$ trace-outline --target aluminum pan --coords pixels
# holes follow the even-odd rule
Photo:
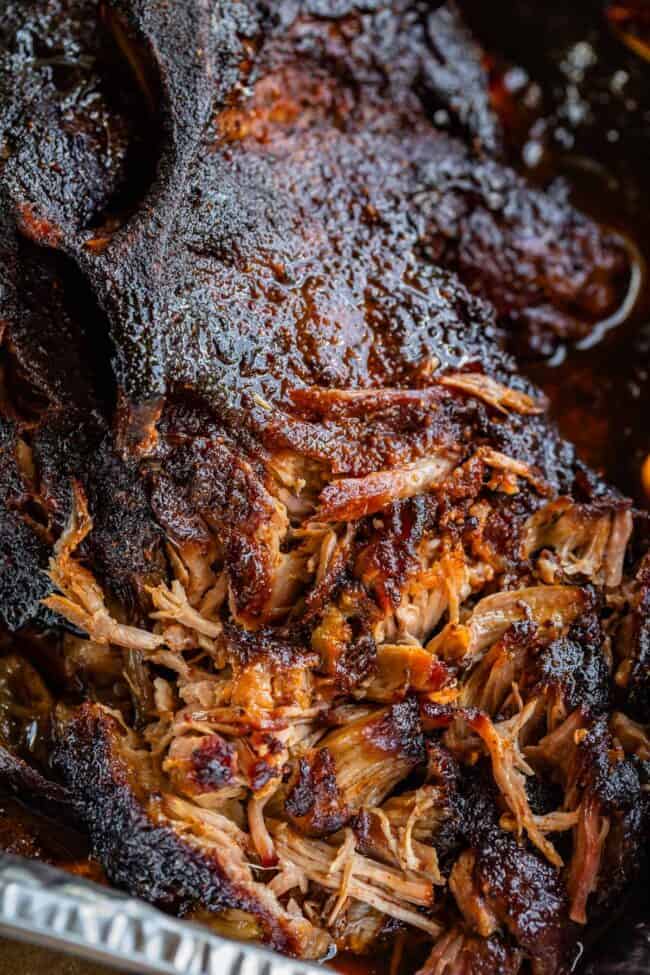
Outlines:
[[[0,934],[75,955],[88,960],[110,964],[122,970],[152,975],[323,975],[322,967],[290,960],[253,946],[238,944],[219,937],[204,927],[167,916],[143,902],[36,862],[0,853]]]

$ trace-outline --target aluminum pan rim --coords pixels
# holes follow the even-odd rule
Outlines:
[[[144,902],[38,862],[0,852],[0,934],[14,940],[36,944],[86,960],[105,964],[142,975],[324,975],[323,966],[289,959],[254,945],[238,943],[218,936],[205,927],[167,915]],[[621,931],[625,945],[612,954],[607,949],[607,936],[599,941],[600,949],[584,971],[584,975],[647,975],[650,970],[650,921],[626,918],[623,913]]]
[[[220,937],[202,926],[166,915],[147,904],[86,880],[78,879],[55,868],[7,854],[0,854],[0,934],[67,953],[88,960],[113,965],[123,970],[154,975],[323,975],[323,967],[284,958],[253,945],[242,945]]]

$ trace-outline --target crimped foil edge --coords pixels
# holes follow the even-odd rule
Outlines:
[[[0,854],[0,935],[41,945],[88,960],[109,964],[123,971],[131,971],[147,975],[324,975],[323,967],[287,959],[252,945],[244,945],[221,938],[201,926],[168,916],[143,902],[37,862],[6,854]]]

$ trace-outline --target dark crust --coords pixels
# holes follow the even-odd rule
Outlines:
[[[573,771],[573,778],[587,800],[591,801],[600,814],[609,818],[609,830],[603,847],[598,884],[589,901],[590,919],[596,923],[605,921],[611,911],[616,910],[625,891],[641,874],[647,853],[647,808],[643,800],[639,771],[635,763],[626,759],[615,750],[606,717],[602,716],[593,722],[578,746]]]
[[[12,148],[3,165],[3,183],[16,210],[21,230],[39,243],[58,245],[68,228],[76,230],[89,225],[104,208],[125,177],[125,164],[131,133],[128,119],[116,107],[101,71],[101,51],[106,35],[98,16],[99,0],[63,0],[54,4],[36,0],[4,4],[0,28],[0,89],[3,93],[0,125]],[[113,82],[117,90],[124,81],[124,73],[117,65]]]
[[[204,738],[199,746],[193,750],[191,757],[192,771],[192,778],[206,791],[215,790],[232,781],[237,769],[237,759],[234,745],[216,733]]]
[[[337,689],[344,693],[350,693],[359,687],[375,673],[377,664],[377,650],[375,641],[371,634],[362,632],[353,642],[347,645],[337,660],[334,675]]]
[[[269,628],[263,628],[252,631],[239,628],[226,622],[224,629],[228,648],[234,660],[243,666],[262,660],[268,663],[271,667],[284,668],[300,667],[307,668],[318,664],[318,656],[311,651],[305,650],[298,633],[283,632]]]
[[[122,460],[108,438],[100,444],[82,478],[93,520],[93,531],[86,544],[86,550],[101,577],[105,579],[112,592],[129,607],[136,605],[143,586],[158,583],[166,570],[162,534],[154,518],[145,487],[134,464]]]
[[[611,705],[610,675],[604,652],[604,636],[598,613],[586,611],[572,627],[566,637],[555,641],[541,650],[535,662],[540,687],[556,686],[560,688],[567,708],[570,712],[580,705],[587,707],[595,714],[608,710]]]
[[[79,299],[87,294],[87,287],[74,264],[61,254],[34,244],[17,233],[10,220],[8,207],[0,206],[0,321],[3,325],[8,374],[13,387],[29,385],[32,402],[48,402],[54,405],[92,410],[96,406],[95,385],[95,354],[78,318]]]
[[[568,919],[568,897],[563,883],[556,870],[537,853],[520,846],[513,837],[498,828],[498,813],[490,789],[476,776],[470,776],[464,784],[465,809],[463,830],[475,854],[474,873],[479,889],[499,921],[531,960],[535,975],[554,975],[568,970],[571,948],[577,936],[577,930]]]
[[[315,751],[299,760],[293,779],[290,783],[285,805],[286,812],[296,824],[307,834],[324,835],[335,832],[349,820],[349,811],[341,805],[336,778],[336,769],[334,761],[328,749],[324,748]]]
[[[91,559],[98,575],[112,593],[130,608],[137,608],[143,585],[158,583],[165,568],[161,530],[155,520],[143,480],[133,462],[119,455],[101,417],[78,410],[52,410],[47,412],[32,437],[33,456],[40,476],[40,496],[48,516],[49,526],[54,538],[62,530],[70,514],[72,497],[71,484],[76,480],[84,487],[93,521],[93,531],[84,548],[84,554]]]
[[[475,871],[480,888],[500,920],[533,962],[535,972],[544,975],[562,971],[571,941],[571,927],[568,917],[566,893],[553,868],[536,855],[520,848],[515,841],[495,833],[490,840],[478,848]]]
[[[85,703],[64,726],[54,754],[54,763],[67,786],[75,807],[89,834],[92,855],[104,865],[111,883],[166,910],[184,914],[199,908],[214,912],[235,908],[252,913],[264,928],[269,944],[282,951],[295,954],[297,947],[289,933],[247,893],[240,890],[227,880],[217,859],[191,845],[166,822],[157,821],[147,808],[155,808],[155,794],[146,795],[121,750],[122,733],[116,720],[94,705]]]
[[[116,720],[91,705],[83,705],[72,721],[67,723],[60,737],[54,759],[55,765],[64,779],[88,829],[94,853],[106,866],[110,881],[164,907],[182,912],[189,911],[199,896],[216,909],[232,905],[236,899],[227,887],[217,865],[186,846],[169,826],[155,824],[145,810],[142,794],[120,752],[120,731]]]
[[[269,516],[268,498],[257,481],[256,460],[265,450],[288,446],[352,476],[414,458],[453,441],[485,442],[541,469],[553,488],[566,492],[579,483],[599,490],[543,419],[514,417],[506,425],[490,410],[445,391],[435,411],[412,403],[365,418],[314,417],[290,401],[289,391],[309,385],[422,385],[421,360],[435,355],[444,367],[480,368],[517,388],[528,388],[499,348],[495,311],[436,261],[454,268],[482,293],[511,309],[566,301],[547,286],[567,264],[576,271],[579,292],[592,254],[615,267],[617,248],[570,208],[525,186],[513,173],[431,126],[429,97],[445,102],[470,129],[473,111],[486,120],[477,100],[483,72],[452,7],[439,8],[428,22],[413,5],[281,5],[271,21],[257,4],[224,4],[216,33],[202,4],[114,3],[145,76],[160,95],[164,137],[157,175],[136,214],[97,248],[81,228],[99,219],[122,179],[123,157],[105,160],[97,148],[114,129],[132,140],[139,97],[134,77],[120,68],[118,107],[109,99],[97,49],[115,27],[106,22],[96,34],[87,27],[98,18],[95,0],[67,0],[54,10],[39,0],[4,10],[4,84],[8,97],[0,123],[12,146],[32,152],[20,108],[28,97],[60,158],[55,169],[39,167],[38,180],[18,185],[11,154],[3,170],[3,191],[12,199],[3,223],[17,217],[22,232],[71,256],[47,255],[8,226],[2,240],[7,349],[49,405],[113,408],[114,382],[125,388],[114,437],[119,453],[139,452],[147,423],[158,411],[146,403],[166,390],[170,395],[160,429],[171,437],[192,439],[177,418],[202,396],[214,433],[200,446],[167,448],[161,436],[146,472],[154,512],[171,537],[207,537],[203,515],[208,509],[227,546],[235,603],[242,617],[258,622],[271,585],[266,551],[254,535]],[[111,443],[82,450],[71,433],[52,436],[47,415],[34,433],[55,533],[68,516],[69,478],[76,475],[85,485],[96,525],[88,552],[112,592],[132,606],[139,602],[136,575],[154,583],[163,567],[159,536],[134,463],[121,464]],[[44,29],[55,61],[59,48],[76,52],[69,79],[76,93],[84,83],[96,99],[98,135],[84,130],[77,143],[88,166],[70,167],[65,160],[79,123],[77,108],[63,118],[54,64],[34,63],[32,47]],[[31,569],[12,575],[4,614],[14,627],[34,613],[39,569],[46,563],[41,541],[7,512],[5,536]],[[499,262],[528,267],[519,245],[551,227],[558,244],[541,256],[520,295]],[[529,509],[515,498],[489,524],[497,546],[504,548]],[[287,119],[268,125],[263,137],[250,125],[278,82]],[[104,359],[114,359],[109,381],[82,368],[97,338]],[[99,193],[88,169],[94,151],[105,170],[107,184]],[[83,275],[90,303],[72,308],[68,293],[82,290]],[[42,310],[39,294],[51,282],[57,306]],[[69,346],[65,373],[56,368],[58,341]],[[492,280],[477,280],[473,263],[499,271]],[[12,37],[22,25],[29,49],[14,51]],[[241,81],[251,82],[251,102],[233,96]],[[459,104],[455,71],[461,72],[468,104]],[[60,171],[74,171],[76,184],[60,188]],[[35,319],[45,339],[42,350],[32,337]],[[304,78],[312,70],[321,87],[312,92]],[[271,412],[250,397],[259,392],[271,401]],[[105,500],[114,493],[120,503],[107,515]],[[466,62],[451,56],[461,38]],[[222,292],[237,296],[224,305]]]
[[[414,766],[425,760],[425,749],[418,703],[413,697],[402,702],[392,705],[386,714],[377,721],[369,723],[364,736],[373,747],[384,753],[390,753],[413,762]]]
[[[371,575],[373,588],[380,607],[385,611],[400,604],[402,586],[407,576],[416,564],[417,547],[422,538],[425,527],[431,516],[429,498],[417,497],[404,501],[391,503],[383,513],[380,531],[368,524],[364,526],[369,535],[367,542],[363,537],[357,537],[357,544],[360,552],[355,565],[356,572],[362,577],[366,574]]]
[[[606,718],[602,716],[593,722],[587,733],[578,744],[575,777],[581,787],[597,797],[604,812],[610,814],[615,812],[622,813],[640,804],[640,787],[638,774],[632,762],[618,757],[612,757],[611,749],[613,745]]]
[[[223,4],[217,30],[213,30],[207,6],[198,3],[165,5],[116,1],[113,5],[129,22],[156,67],[161,94],[164,138],[155,182],[138,213],[100,252],[88,251],[46,170],[36,185],[36,201],[28,187],[21,187],[16,205],[39,213],[30,225],[31,236],[75,253],[108,315],[115,346],[117,379],[133,402],[151,401],[173,387],[191,385],[222,409],[239,405],[247,388],[272,398],[285,383],[366,384],[407,369],[427,346],[444,361],[458,361],[457,308],[470,308],[461,342],[463,357],[496,362],[484,326],[491,313],[430,262],[456,270],[469,286],[489,298],[517,327],[571,336],[616,305],[623,261],[619,244],[565,204],[532,190],[500,163],[476,158],[461,142],[435,130],[415,90],[421,80],[469,122],[473,109],[484,116],[486,107],[458,103],[459,90],[480,89],[476,52],[465,44],[467,73],[461,83],[454,75],[454,39],[462,31],[451,8],[435,12],[427,29],[413,4],[399,3],[361,14],[352,8],[328,7],[333,23],[311,13],[311,5],[280,4],[274,30],[261,4]],[[289,123],[268,125],[263,140],[232,130],[258,100],[264,112],[269,80],[275,81],[288,105]],[[9,60],[6,87],[11,97],[4,127],[18,140],[26,136],[18,117],[25,95],[11,86],[13,63]],[[22,18],[34,30],[39,23],[36,2],[20,15],[12,3],[6,27],[9,38]],[[343,247],[356,250],[358,269],[350,284]],[[25,75],[49,105],[41,78],[27,63]],[[330,242],[314,263],[311,241],[316,233]],[[92,57],[94,38],[76,38],[84,57]],[[309,94],[304,73],[322,81],[321,94]],[[227,281],[236,303],[214,302]],[[93,24],[94,3],[86,0],[80,22]],[[539,255],[525,241],[541,239],[554,241]],[[342,354],[352,347],[361,353],[354,369]],[[357,309],[348,321],[339,321],[340,304]],[[374,274],[377,247],[383,252],[381,281]],[[238,94],[251,82],[252,104]],[[308,264],[314,264],[312,277],[301,285]],[[65,140],[56,124],[54,143]],[[71,30],[64,14],[59,31]]]

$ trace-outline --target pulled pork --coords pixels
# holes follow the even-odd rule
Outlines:
[[[409,0],[5,0],[0,6],[0,615],[0,785],[79,825],[109,882],[168,911],[304,959],[393,950],[394,971],[435,975],[566,975],[585,924],[598,925],[633,881],[643,842],[650,740],[650,566],[631,505],[584,467],[544,415],[544,397],[521,376],[499,342],[509,328],[538,350],[581,338],[616,313],[630,269],[622,241],[572,209],[561,194],[536,191],[504,164],[483,59],[452,2]]]
[[[130,681],[131,698],[150,695],[135,724],[126,701],[108,710],[105,702],[60,712],[54,760],[84,816],[128,774],[130,815],[139,831],[162,830],[203,870],[216,870],[223,891],[214,899],[173,891],[174,874],[162,889],[149,887],[134,851],[115,852],[116,835],[104,816],[93,815],[90,835],[110,878],[163,904],[179,895],[191,916],[239,918],[235,929],[310,958],[337,946],[366,952],[390,926],[435,942],[423,972],[463,974],[480,962],[485,971],[517,971],[527,958],[536,975],[558,973],[571,955],[570,920],[582,926],[607,903],[607,877],[623,846],[628,853],[640,843],[640,825],[632,813],[640,785],[633,761],[648,757],[645,729],[618,711],[604,724],[613,660],[607,650],[617,611],[601,619],[601,607],[623,605],[611,592],[623,574],[622,551],[630,534],[628,509],[599,500],[595,512],[548,496],[548,485],[527,465],[482,446],[464,460],[460,450],[413,466],[345,480],[287,454],[269,460],[267,470],[245,466],[254,499],[263,491],[279,531],[252,534],[246,520],[201,548],[170,538],[170,578],[147,588],[148,607],[138,622],[124,622],[125,608],[110,602],[84,561],[84,545],[93,529],[84,491],[75,484],[72,513],[51,557],[50,576],[58,591],[46,603],[87,634],[87,648],[107,647],[128,681],[130,654],[140,654],[140,682]],[[272,548],[265,565],[293,559],[298,567],[289,607],[284,587],[267,587],[263,613],[253,621],[238,598],[242,569],[230,565],[237,530],[250,544]],[[452,377],[446,385],[460,396],[489,397],[492,408],[534,415],[533,405],[491,385]],[[513,495],[519,504],[508,545],[494,543],[490,522]],[[101,733],[108,743],[90,766],[77,759],[77,744]],[[545,908],[540,922],[519,892],[522,882]],[[82,660],[78,638],[68,666]]]

